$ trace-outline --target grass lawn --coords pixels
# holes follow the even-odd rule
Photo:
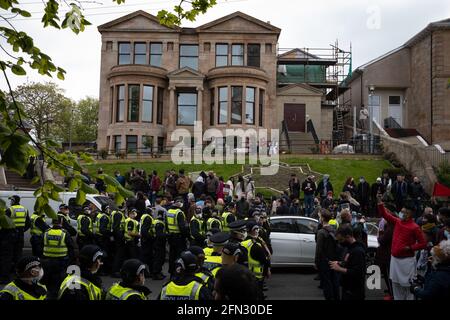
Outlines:
[[[331,182],[335,191],[335,195],[342,190],[342,189],[347,177],[352,176],[357,184],[359,183],[359,177],[364,176],[369,184],[375,183],[377,177],[380,177],[384,169],[393,167],[387,160],[362,160],[340,159],[308,159],[300,158],[301,159],[292,158],[283,160],[282,161],[291,165],[308,163],[312,170],[324,174],[329,174]]]
[[[90,173],[97,173],[98,168],[102,168],[104,172],[110,175],[114,175],[114,172],[118,169],[123,176],[133,167],[140,169],[144,169],[147,174],[150,174],[153,170],[157,171],[159,176],[163,176],[167,170],[173,169],[177,171],[182,168],[187,172],[197,172],[202,170],[206,172],[210,171],[214,171],[217,176],[223,176],[225,180],[236,174],[240,173],[242,169],[242,165],[238,164],[226,165],[205,165],[207,164],[199,165],[192,164],[186,165],[176,165],[170,162],[136,162],[134,163],[115,163],[87,165],[86,167]]]
[[[335,196],[341,191],[344,183],[348,176],[352,176],[357,184],[360,176],[364,176],[371,185],[381,174],[383,169],[390,168],[391,164],[388,161],[375,159],[367,160],[339,159],[331,159],[327,158],[319,159],[315,159],[299,157],[300,158],[288,158],[280,160],[291,165],[308,163],[313,171],[318,172],[323,174],[328,173],[331,177],[331,182],[335,190]],[[104,172],[113,176],[115,170],[119,170],[123,176],[132,167],[143,169],[149,174],[152,170],[156,170],[160,176],[163,176],[166,170],[174,169],[178,171],[179,169],[183,168],[188,172],[195,172],[204,170],[206,172],[212,170],[219,176],[223,176],[225,180],[231,176],[241,172],[242,165],[237,164],[229,165],[225,164],[221,165],[196,165],[194,164],[178,166],[170,162],[145,162],[123,163],[105,163],[86,166],[91,173],[95,173],[99,167],[103,168]],[[258,191],[268,196],[274,194],[270,189],[258,189]],[[266,186],[256,186],[260,188]]]

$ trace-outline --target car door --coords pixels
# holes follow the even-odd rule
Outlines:
[[[316,240],[315,239],[318,225],[317,221],[310,219],[302,218],[300,217],[295,219],[295,223],[296,223],[299,234],[300,243],[301,257],[300,262],[303,264],[314,264],[316,244]]]
[[[301,252],[300,245],[300,235],[294,222],[291,218],[273,218],[270,220],[271,228],[271,233],[270,237],[273,250],[272,263],[274,265],[283,265],[296,264],[300,263],[300,256]]]

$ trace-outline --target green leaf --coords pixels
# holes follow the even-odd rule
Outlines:
[[[60,71],[58,71],[57,76],[58,79],[61,80],[65,80],[65,78],[64,73],[63,73]]]
[[[43,211],[43,207],[48,204],[48,198],[42,195],[36,198],[36,201],[34,207],[34,211],[37,212],[41,212]]]
[[[26,75],[26,71],[19,65],[16,64],[11,67],[11,71],[15,74],[20,76],[25,75]]]
[[[76,200],[76,204],[82,206],[86,201],[86,193],[84,191],[80,190],[77,191]]]
[[[3,229],[14,229],[15,227],[15,225],[12,219],[5,214],[5,210],[4,209],[0,209],[0,228]]]
[[[116,179],[111,177],[111,176],[104,174],[103,175],[99,175],[99,178],[103,180],[104,180],[107,185],[112,185],[116,187],[120,186],[120,184]]]
[[[98,190],[95,190],[97,189],[91,187],[85,183],[83,181],[81,184],[81,189],[84,193],[89,194],[98,194]]]
[[[4,200],[2,199],[0,199],[0,209],[6,209],[6,204]]]
[[[57,219],[57,214],[50,205],[46,204],[45,206],[44,204],[43,210],[48,217],[52,219]]]
[[[37,176],[33,178],[31,182],[31,184],[35,184],[40,183],[41,180],[39,176]]]
[[[78,182],[75,178],[71,178],[69,184],[69,191],[71,192],[75,191],[78,187]]]
[[[118,193],[116,193],[115,196],[115,203],[119,206],[123,204],[125,200],[125,198],[123,196]]]

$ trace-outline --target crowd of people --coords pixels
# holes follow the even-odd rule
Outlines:
[[[99,209],[92,203],[86,203],[76,217],[77,229],[70,225],[70,208],[63,203],[59,208],[58,217],[47,225],[44,214],[33,213],[30,218],[18,195],[11,197],[11,205],[6,214],[13,222],[13,228],[1,227],[0,281],[7,286],[0,291],[0,299],[122,300],[135,299],[147,299],[150,293],[145,284],[146,277],[156,281],[165,281],[158,296],[162,300],[238,300],[265,299],[266,281],[271,275],[271,262],[272,250],[268,217],[272,215],[301,215],[315,218],[320,222],[317,230],[315,264],[325,300],[360,300],[365,298],[366,284],[367,218],[379,216],[379,244],[376,257],[386,283],[387,299],[403,300],[416,298],[427,299],[450,297],[450,209],[444,206],[437,211],[423,205],[424,191],[417,177],[408,184],[403,176],[396,177],[395,181],[386,173],[371,185],[361,176],[358,186],[350,176],[345,183],[338,199],[334,199],[332,177],[324,175],[317,185],[314,176],[308,176],[303,182],[293,173],[288,184],[290,190],[266,203],[262,195],[257,193],[252,177],[225,180],[211,172],[202,172],[193,180],[183,169],[167,171],[161,178],[155,170],[148,176],[144,170],[133,168],[123,176],[118,172],[114,175],[120,184],[134,191],[135,197],[129,198],[119,207],[105,204]],[[32,256],[22,256],[24,233],[29,229],[31,233]],[[108,275],[121,280],[108,289],[102,287],[102,275]],[[102,180],[93,181],[99,193],[107,195],[107,187]],[[163,272],[168,247],[168,275]],[[11,271],[18,277],[11,282]],[[394,206],[384,205],[383,201]]]
[[[194,183],[182,168],[176,173],[171,169],[162,180],[155,171],[147,178],[143,170],[133,169],[124,176],[116,173],[117,181],[133,190],[136,196],[128,199],[119,207],[105,204],[100,208],[88,201],[76,216],[77,228],[70,226],[70,208],[64,204],[60,205],[57,219],[53,219],[51,224],[47,224],[44,214],[34,213],[29,217],[18,196],[13,196],[7,214],[14,223],[14,230],[1,229],[2,234],[15,235],[3,244],[11,251],[2,257],[2,283],[6,285],[0,293],[0,299],[17,299],[21,297],[37,299],[107,300],[146,299],[150,292],[144,285],[146,275],[156,281],[166,280],[159,295],[159,299],[166,300],[255,299],[264,300],[265,279],[270,277],[270,259],[271,255],[270,230],[267,218],[268,209],[261,195],[256,194],[253,180],[239,177],[235,184],[232,178],[226,182],[212,172],[201,173]],[[22,256],[24,234],[29,229],[31,233],[32,256]],[[122,280],[106,291],[102,286],[101,276],[106,274]],[[106,195],[106,185],[100,179],[94,183],[99,193]],[[163,273],[167,246],[169,261],[168,275]],[[232,286],[221,278],[236,280],[236,285]],[[10,271],[15,271],[17,278],[11,282]],[[81,274],[73,273],[73,266],[79,266]]]

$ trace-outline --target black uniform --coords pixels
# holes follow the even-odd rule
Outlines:
[[[62,223],[62,227],[68,232],[71,237],[75,237],[77,234],[77,230],[70,224],[70,220],[68,216],[65,214],[61,212],[58,212],[58,216],[62,217],[63,218]]]
[[[84,216],[81,220],[81,224],[80,228],[81,232],[78,234],[77,239],[77,243],[80,250],[86,245],[94,244],[95,235],[94,234],[90,227],[91,227],[89,220],[87,216]],[[83,235],[80,234],[82,233]]]
[[[31,228],[31,220],[29,216],[27,210],[27,213],[25,219],[25,226],[23,227],[15,227],[14,231],[8,241],[12,241],[13,246],[12,259],[13,264],[15,265],[22,256],[23,249],[24,245],[24,233]],[[8,208],[5,213],[6,215],[7,216],[11,218],[11,210],[12,209]]]
[[[43,249],[42,236],[38,234],[31,234],[30,241],[30,242],[32,249],[32,255],[36,257],[42,257],[43,251]],[[45,221],[43,216],[41,216],[34,221],[34,227],[38,229],[43,233],[49,229],[50,229],[50,227]],[[33,232],[33,225],[31,228],[31,232]]]
[[[152,233],[152,229],[153,219],[150,215],[142,221],[141,228],[141,261],[145,264],[147,264],[150,268],[153,264],[153,249],[154,237]]]
[[[117,212],[112,214],[112,233],[114,240],[113,246],[114,252],[113,273],[118,273],[120,269],[125,258],[125,250],[124,231],[122,228],[122,224],[123,212]]]
[[[13,243],[11,239],[15,233],[15,228],[7,228],[7,224],[5,224],[2,218],[2,222],[0,226],[0,284],[6,284],[10,282],[10,271],[13,266],[12,262],[13,254]]]
[[[111,259],[112,255],[112,245],[111,238],[112,234],[110,226],[110,216],[102,216],[98,222],[98,234],[96,234],[96,239],[97,245],[107,254],[103,261],[104,264],[102,268],[103,272],[102,273],[111,271],[112,265]]]
[[[195,219],[191,219],[190,224],[191,244],[192,245],[198,246],[203,248],[205,245],[206,235],[205,237],[204,232],[206,230],[201,230],[201,227],[199,221]],[[203,225],[205,225],[204,222]]]
[[[161,274],[162,270],[162,266],[164,265],[166,253],[166,238],[167,236],[165,230],[165,225],[159,223],[155,225],[155,237],[153,245],[154,251],[152,271],[153,275]]]

